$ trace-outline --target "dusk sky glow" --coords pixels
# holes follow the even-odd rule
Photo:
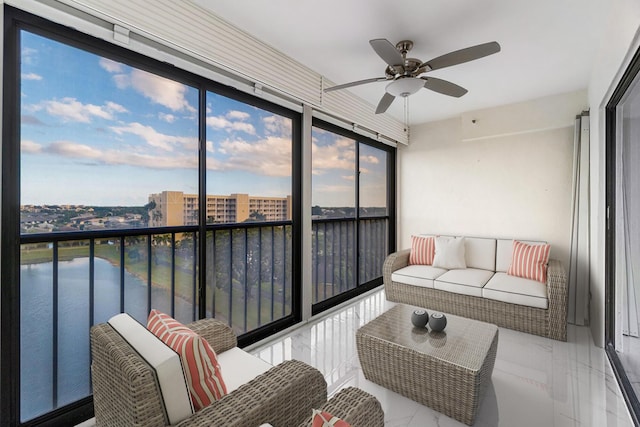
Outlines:
[[[168,190],[198,193],[198,89],[28,32],[21,32],[21,204],[63,204],[143,206],[149,194]],[[292,193],[291,126],[290,119],[208,91],[206,103],[207,194],[247,193],[253,195],[283,197]],[[314,127],[313,136],[312,204],[323,206],[354,206],[356,141]],[[360,143],[361,206],[385,206],[386,153]]]

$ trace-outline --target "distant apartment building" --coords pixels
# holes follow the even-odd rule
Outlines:
[[[291,196],[283,197],[269,197],[251,196],[247,194],[233,194],[229,195],[207,195],[207,223],[237,223],[249,220],[264,221],[277,221],[290,220],[292,216],[291,209],[292,209]],[[148,200],[155,203],[155,208],[149,211],[149,227],[163,226],[197,225],[198,221],[198,194],[187,194],[177,191],[164,191],[156,194],[150,194]]]

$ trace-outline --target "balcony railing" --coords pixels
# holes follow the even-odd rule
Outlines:
[[[90,363],[89,330],[93,324],[104,322],[117,313],[127,312],[143,324],[151,308],[156,308],[170,314],[183,323],[195,320],[198,314],[198,227],[173,227],[159,229],[123,230],[77,233],[53,233],[21,236],[21,419],[25,421],[91,395],[89,368]],[[292,311],[292,243],[290,222],[209,225],[206,238],[207,270],[206,315],[225,320],[239,335],[290,315]]]
[[[95,232],[47,233],[21,236],[21,419],[25,421],[91,395],[89,368],[90,364],[89,330],[92,325],[106,321],[116,313],[127,312],[143,324],[151,308],[158,308],[184,323],[196,320],[199,312],[199,233],[196,225],[150,229],[110,230]],[[206,315],[225,320],[239,336],[292,314],[292,276],[292,225],[290,221],[232,224],[213,224],[206,227]],[[381,276],[383,262],[387,252],[387,218],[368,218],[359,220],[359,234],[354,219],[313,220],[313,302],[321,301]]]
[[[384,217],[358,218],[321,219],[313,221],[312,252],[312,262],[313,302],[316,303],[333,297],[382,276],[382,267],[385,258],[388,253],[388,218]],[[359,240],[358,251],[356,251],[356,236]],[[359,233],[356,234],[356,227],[359,222]]]

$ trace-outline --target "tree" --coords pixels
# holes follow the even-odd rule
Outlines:
[[[249,216],[244,222],[263,222],[267,220],[266,215],[257,211],[252,211]]]
[[[149,213],[151,211],[155,210],[156,206],[156,202],[153,200],[143,206],[143,211],[142,215],[143,221],[147,223],[148,224],[150,218]]]

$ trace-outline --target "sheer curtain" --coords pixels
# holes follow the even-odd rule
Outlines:
[[[589,288],[590,236],[589,195],[589,112],[582,112],[575,120],[574,145],[573,190],[572,210],[573,214],[571,240],[571,251],[570,264],[568,268],[569,287],[568,322],[580,325],[587,325],[589,321]]]

